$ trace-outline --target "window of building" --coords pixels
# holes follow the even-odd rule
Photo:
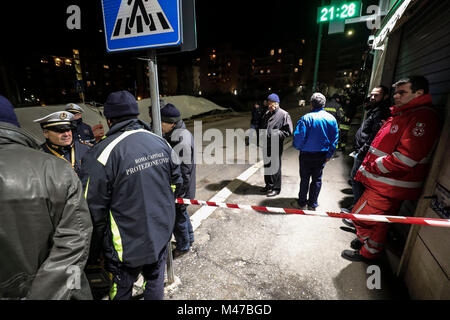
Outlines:
[[[303,60],[301,57],[299,60],[299,66],[303,66]]]
[[[278,53],[281,54],[282,53],[282,49],[280,49],[282,48],[278,49]]]
[[[294,72],[297,73],[299,69],[296,67],[295,69],[294,67]]]
[[[59,57],[55,57],[54,60],[55,66],[60,67],[62,65],[62,61]]]
[[[273,56],[275,52],[274,49],[271,49],[270,51],[270,55]]]

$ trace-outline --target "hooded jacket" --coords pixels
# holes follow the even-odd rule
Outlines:
[[[391,198],[405,200],[413,200],[418,198],[427,174],[433,150],[439,138],[440,130],[440,123],[437,113],[432,107],[432,101],[430,93],[412,99],[409,103],[399,107],[395,106],[391,107],[392,116],[382,126],[375,137],[363,162],[354,178],[361,182],[367,187],[382,195]]]
[[[69,164],[65,161],[41,151],[37,141],[26,131],[8,123],[0,122],[0,294],[0,298],[23,299],[92,299],[88,282],[83,270],[86,264],[92,231],[92,223],[86,202],[84,198],[81,183]]]

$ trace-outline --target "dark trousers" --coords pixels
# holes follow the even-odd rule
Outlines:
[[[176,241],[176,249],[182,251],[189,250],[191,243],[194,242],[194,234],[190,218],[186,210],[186,206],[181,206],[176,208],[175,224],[173,233]]]
[[[144,286],[144,300],[163,300],[164,296],[164,276],[167,253],[167,245],[159,255],[159,259],[156,263],[134,268],[123,266],[117,267],[112,270],[113,276],[113,285],[110,292],[110,300],[131,300],[132,296],[133,283],[137,280],[138,275],[142,272],[145,281]]]
[[[300,166],[300,179],[301,177],[300,186],[299,197],[298,202],[300,206],[307,205],[314,208],[318,206],[317,200],[321,189],[323,169],[325,165],[326,157],[327,152],[300,152],[299,158]],[[309,195],[307,199],[307,197],[309,190]]]
[[[364,193],[365,189],[364,185],[360,182],[355,180],[354,178],[357,172],[363,161],[355,157],[353,166],[351,172],[352,186],[352,190],[354,197],[353,201],[353,205],[355,205],[358,201],[363,193]]]
[[[267,157],[264,162],[264,179],[267,189],[279,191],[281,190],[282,176],[282,170],[281,166],[282,162],[281,159],[283,151],[283,140],[279,139],[278,149],[272,150],[271,139],[267,139],[266,147],[267,153],[266,155]]]

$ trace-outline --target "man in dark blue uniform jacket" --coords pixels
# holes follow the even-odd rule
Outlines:
[[[73,133],[74,139],[78,140],[83,143],[95,144],[95,137],[92,128],[88,125],[83,122],[82,115],[84,111],[81,107],[74,103],[70,103],[66,105],[65,110],[73,114],[74,116],[74,125]]]
[[[111,92],[104,105],[104,113],[110,128],[105,137],[88,152],[83,160],[82,180],[94,227],[90,260],[93,264],[103,255],[105,263],[105,269],[113,274],[113,286],[110,293],[110,299],[131,299],[133,284],[141,271],[146,281],[144,292],[144,299],[163,299],[164,291],[164,275],[167,247],[173,231],[175,218],[175,197],[179,195],[182,179],[177,157],[168,143],[162,138],[150,132],[148,126],[137,118],[139,111],[135,98],[128,91]],[[175,185],[175,194],[172,189],[171,185]]]

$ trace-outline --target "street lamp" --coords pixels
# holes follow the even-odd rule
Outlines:
[[[352,36],[354,33],[354,31],[352,30],[348,30],[346,34],[348,36]]]

